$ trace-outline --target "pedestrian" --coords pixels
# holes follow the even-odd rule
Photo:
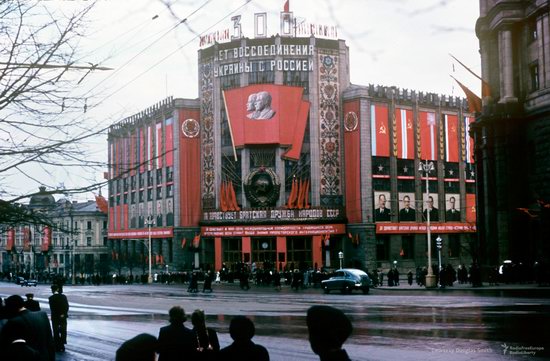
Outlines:
[[[349,361],[350,359],[346,352],[342,347],[347,338],[349,337],[353,329],[350,321],[346,315],[340,310],[330,306],[321,305],[317,305],[309,308],[307,312],[306,321],[308,329],[310,345],[313,352],[319,356],[320,360],[325,361]]]
[[[69,304],[66,296],[61,291],[59,284],[52,284],[51,289],[53,294],[49,298],[49,302],[54,339],[56,351],[60,352],[64,352],[65,348],[67,333],[67,321],[69,308]]]
[[[24,301],[22,297],[18,295],[14,295],[7,298],[5,302],[6,311],[10,318],[3,327],[0,339],[1,350],[6,350],[16,337],[25,340],[26,345],[37,351],[40,354],[39,361],[55,361],[55,350],[50,323],[47,314],[43,311],[31,312],[24,307]]]
[[[158,339],[158,345],[159,361],[172,361],[189,358],[192,358],[196,350],[196,343],[193,331],[185,326],[186,317],[184,309],[179,306],[173,306],[169,311],[169,320],[170,324],[160,328]]]
[[[249,280],[249,276],[247,271],[243,268],[241,271],[240,276],[240,288],[244,290],[244,289],[248,290],[250,289]]]
[[[28,293],[24,296],[26,296],[26,299],[24,303],[24,307],[30,311],[39,311],[41,310],[40,305],[38,301],[34,300],[34,294],[32,293]]]
[[[254,343],[252,339],[255,333],[255,328],[253,322],[245,316],[235,316],[231,321],[229,331],[230,335],[234,342],[230,345],[222,349],[217,360],[226,361],[269,361],[269,354],[267,350],[264,346]]]
[[[212,292],[212,275],[210,271],[207,271],[205,275],[205,277],[203,287],[203,293],[207,291]]]
[[[191,276],[190,277],[188,292],[193,293],[197,293],[198,291],[198,276],[196,272],[192,272]]]
[[[115,361],[156,361],[157,338],[151,334],[142,333],[126,341],[117,349]]]
[[[413,275],[412,271],[409,271],[407,275],[408,282],[409,286],[412,286],[413,280]]]
[[[276,269],[273,273],[273,285],[274,285],[276,290],[279,291],[282,289],[281,284],[281,276],[280,274]]]
[[[212,328],[207,327],[205,323],[205,315],[203,310],[196,310],[191,314],[191,319],[197,347],[196,346],[197,357],[196,359],[201,361],[203,360],[207,361],[216,360],[218,352],[220,351],[220,346],[217,334],[217,332]]]

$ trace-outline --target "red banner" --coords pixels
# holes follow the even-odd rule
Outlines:
[[[445,160],[448,162],[459,162],[458,143],[458,119],[456,115],[444,114],[445,132]]]
[[[412,112],[411,110],[396,108],[395,112],[397,135],[397,157],[404,159],[414,159],[414,132]]]
[[[172,167],[173,165],[174,154],[173,153],[174,149],[173,142],[173,120],[174,119],[170,118],[165,120],[165,124],[166,140],[165,139],[166,165],[168,167]]]
[[[468,163],[474,163],[474,139],[470,136],[469,132],[471,124],[475,121],[475,118],[466,116],[465,118],[464,116],[464,139],[465,145],[464,143],[465,155],[465,161]]]
[[[201,235],[207,237],[220,237],[225,236],[229,237],[236,236],[244,236],[248,237],[253,236],[297,236],[318,235],[341,234],[345,234],[345,224],[304,224],[302,225],[268,225],[246,226],[207,226],[201,227]]]
[[[29,227],[24,227],[23,230],[23,251],[27,251],[26,252],[30,251],[31,247],[31,231]]]
[[[388,123],[388,109],[386,104],[371,104],[371,132],[372,152],[372,156],[380,156],[389,157],[390,148],[389,147],[390,141]]]
[[[108,232],[108,237],[111,238],[121,239],[140,238],[149,238],[149,229],[137,229],[135,230],[113,231]],[[151,228],[151,238],[168,238],[173,237],[173,228]]]
[[[419,111],[420,131],[420,156],[421,160],[437,160],[438,144],[438,127],[436,122],[435,113],[431,112]]]
[[[43,237],[42,241],[41,250],[43,252],[47,252],[49,249],[51,242],[51,240],[52,236],[50,227],[45,227],[43,233]]]
[[[346,132],[344,132],[344,150],[346,155],[345,160],[346,184],[345,190],[346,194],[346,211],[349,223],[357,223],[361,222],[362,214],[361,201],[361,188],[360,184],[361,178],[361,153],[360,124],[358,120],[360,113],[360,104],[358,100],[344,103],[343,107],[346,120]]]
[[[466,221],[469,222],[475,223],[476,221],[476,195],[474,194],[467,193],[466,196]]]
[[[423,234],[427,233],[427,227],[425,223],[376,223],[376,234]],[[430,224],[430,228],[431,232],[444,233],[476,233],[476,228],[475,224],[465,223],[439,223],[437,224]]]
[[[259,84],[224,91],[224,99],[234,147],[239,148],[246,145],[269,144],[278,144],[284,147],[289,147],[283,158],[298,160],[302,146],[309,110],[309,102],[302,100],[303,88],[270,84]]]
[[[12,228],[7,230],[7,238],[6,251],[10,251],[13,249],[15,242],[15,230]]]
[[[138,153],[139,151],[138,161],[140,165],[139,168],[141,174],[145,171],[145,156],[144,158],[145,150],[145,133],[143,128],[139,128],[139,136]]]
[[[162,122],[160,122],[156,124],[155,140],[155,145],[156,169],[162,168],[163,164],[162,159],[163,161],[162,142],[163,144],[162,139],[163,139],[162,134]]]

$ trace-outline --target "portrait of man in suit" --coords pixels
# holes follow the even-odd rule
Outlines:
[[[411,206],[411,199],[410,195],[406,194],[402,197],[402,207],[399,212],[399,221],[404,222],[414,222],[416,219],[416,213],[415,209]]]
[[[427,222],[428,213],[429,211],[430,222],[438,222],[439,220],[439,213],[437,208],[435,207],[434,202],[434,198],[431,194],[426,200],[425,198],[425,205],[423,213],[424,218],[422,219]]]
[[[456,203],[457,203],[456,198],[454,195],[450,195],[448,199],[447,204],[446,217],[446,221],[451,222],[457,222],[461,220],[461,217],[459,207]]]
[[[374,212],[374,218],[376,222],[381,221],[390,221],[391,217],[391,209],[386,206],[387,204],[387,198],[385,197],[389,196],[389,194],[383,193],[375,193],[375,198],[377,194],[377,196],[378,202]]]

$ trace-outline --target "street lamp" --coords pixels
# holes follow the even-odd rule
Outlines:
[[[152,261],[151,256],[152,258],[151,245],[151,227],[155,224],[153,216],[149,214],[146,219],[145,222],[148,228],[148,282],[150,285],[153,281],[152,276]]]
[[[431,257],[431,240],[430,217],[430,212],[429,210],[426,212],[427,216],[427,234],[428,256],[428,272],[426,276],[426,282],[425,284],[426,288],[432,288],[436,286],[435,277],[433,273]],[[428,201],[430,196],[429,187],[429,172],[435,170],[434,163],[427,160],[426,159],[425,163],[419,162],[419,169],[420,173],[425,172],[426,176],[426,201]]]
[[[341,250],[338,254],[339,259],[340,263],[340,269],[342,269],[343,263],[344,254]]]
[[[71,285],[75,285],[76,281],[75,276],[75,259],[74,250],[75,246],[74,233],[73,210],[73,205],[70,201],[66,201],[65,206],[65,207],[69,214],[70,222],[70,242],[71,264]]]

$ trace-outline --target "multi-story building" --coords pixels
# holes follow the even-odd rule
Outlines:
[[[217,269],[237,262],[282,267],[337,267],[341,264],[370,269],[396,266],[407,270],[426,265],[428,206],[432,235],[443,239],[443,261],[448,264],[470,263],[475,256],[475,179],[469,125],[473,120],[463,99],[390,87],[352,85],[350,81],[349,50],[344,40],[336,40],[328,28],[314,36],[300,37],[296,33],[229,40],[200,49],[198,54],[199,98],[191,100],[169,98],[112,126],[109,132],[110,177],[109,182],[109,246],[126,259],[138,259],[143,268],[150,236],[152,256],[157,268],[183,269],[202,266]],[[426,161],[434,166],[429,173],[417,171]],[[388,210],[378,210],[380,203]]]
[[[546,1],[528,0],[505,1],[495,0],[480,0],[480,16],[475,27],[479,39],[482,67],[482,77],[486,82],[483,94],[483,109],[475,124],[473,133],[475,137],[478,181],[479,239],[483,258],[488,265],[496,265],[506,260],[532,265],[536,261],[547,261],[550,254],[550,169],[550,63],[550,40],[549,5]]]
[[[28,224],[21,224],[17,227],[6,229],[1,235],[2,254],[1,261],[1,268],[4,273],[9,272],[34,276],[41,274],[59,274],[71,279],[73,274],[77,277],[85,277],[95,274],[100,274],[104,275],[109,273],[112,261],[110,251],[107,247],[107,218],[106,209],[102,210],[100,205],[102,197],[98,196],[97,200],[84,202],[68,201],[64,199],[56,201],[52,195],[47,192],[45,187],[41,187],[39,193],[31,197],[29,204],[24,206],[35,212],[40,212],[43,218],[48,219],[49,225],[39,224],[35,221],[29,220]]]

